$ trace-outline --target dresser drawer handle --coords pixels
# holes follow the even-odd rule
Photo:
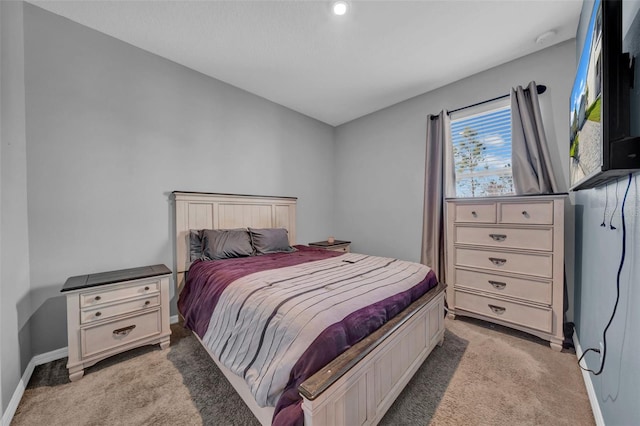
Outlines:
[[[97,301],[101,300],[101,296],[97,295],[99,296],[95,296],[94,300]]]
[[[96,316],[94,317],[99,317],[103,314],[99,311],[94,314]]]
[[[131,325],[129,326],[114,330],[113,333],[114,335],[119,336],[126,336],[137,326],[135,325]]]
[[[145,286],[144,290],[147,291],[151,288],[149,286]]]
[[[145,301],[144,305],[147,306],[151,304],[152,303],[148,300],[146,301]]]
[[[476,218],[478,215],[476,211],[472,211],[471,213],[474,218]]]
[[[493,312],[494,313],[498,315],[502,315],[506,310],[506,308],[494,305],[488,304],[489,307]]]
[[[494,265],[499,266],[503,266],[507,261],[507,259],[503,259],[499,258],[489,257],[489,259]]]
[[[507,235],[501,234],[489,234],[490,237],[494,240],[500,242],[505,241],[507,237]]]
[[[506,283],[489,280],[488,282],[495,288],[499,290],[501,290],[505,288],[506,287]]]
[[[522,215],[527,218],[529,218],[529,213],[525,210],[526,211],[522,211]]]

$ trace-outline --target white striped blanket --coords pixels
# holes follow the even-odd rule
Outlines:
[[[207,331],[202,340],[208,348],[227,368],[245,379],[258,404],[262,406],[275,406],[288,381],[292,367],[323,330],[355,311],[407,290],[424,280],[431,268],[420,264],[394,259],[369,256],[358,254],[347,254],[336,257],[252,274],[236,280],[225,289],[213,312]]]

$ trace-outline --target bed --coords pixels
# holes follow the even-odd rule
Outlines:
[[[176,281],[180,292],[179,307],[187,327],[192,329],[212,358],[261,424],[349,425],[377,423],[431,351],[443,338],[444,285],[438,284],[429,268],[414,263],[353,253],[345,254],[295,245],[296,198],[179,192],[174,192],[175,258]],[[212,235],[248,228],[253,244],[272,230],[286,231],[288,250],[256,256],[210,261],[192,260],[193,230],[207,230]],[[293,298],[300,307],[290,307]]]

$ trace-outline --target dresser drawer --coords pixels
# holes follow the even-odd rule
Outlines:
[[[456,265],[461,266],[476,267],[503,272],[510,272],[550,278],[552,277],[552,254],[532,254],[514,253],[486,250],[455,248],[455,257]]]
[[[160,309],[156,309],[140,315],[127,318],[81,329],[82,352],[83,358],[142,339],[154,336],[160,333],[162,329]]]
[[[523,224],[553,224],[553,202],[547,202],[515,203],[500,203],[500,223]]]
[[[525,249],[553,251],[553,233],[551,228],[545,229],[499,228],[490,228],[459,226],[455,229],[455,243],[498,247],[521,248]]]
[[[455,222],[480,223],[496,223],[496,207],[495,203],[480,203],[476,204],[455,204]]]
[[[134,300],[127,300],[123,302],[106,306],[98,306],[91,309],[83,309],[81,313],[80,320],[81,324],[83,324],[106,319],[120,315],[137,311],[152,307],[159,306],[160,302],[160,295],[151,295],[151,296]]]
[[[480,272],[460,269],[456,269],[455,276],[455,286],[461,286],[501,295],[523,299],[529,301],[551,305],[552,299],[552,287],[551,282],[530,280],[515,278]]]
[[[537,307],[518,303],[505,301],[485,296],[459,291],[455,292],[456,309],[461,309],[478,314],[527,327],[545,332],[551,332],[552,328],[552,312],[550,309]]]
[[[80,295],[80,306],[85,307],[96,306],[130,298],[141,296],[147,294],[159,293],[160,289],[159,285],[159,281],[148,281],[132,285],[117,287],[109,289],[102,289],[90,292],[85,292]]]

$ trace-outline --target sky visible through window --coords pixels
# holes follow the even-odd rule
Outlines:
[[[487,112],[451,121],[451,129],[456,180],[456,197],[472,197],[510,195],[514,193],[511,166],[511,113],[510,106],[504,106]]]

